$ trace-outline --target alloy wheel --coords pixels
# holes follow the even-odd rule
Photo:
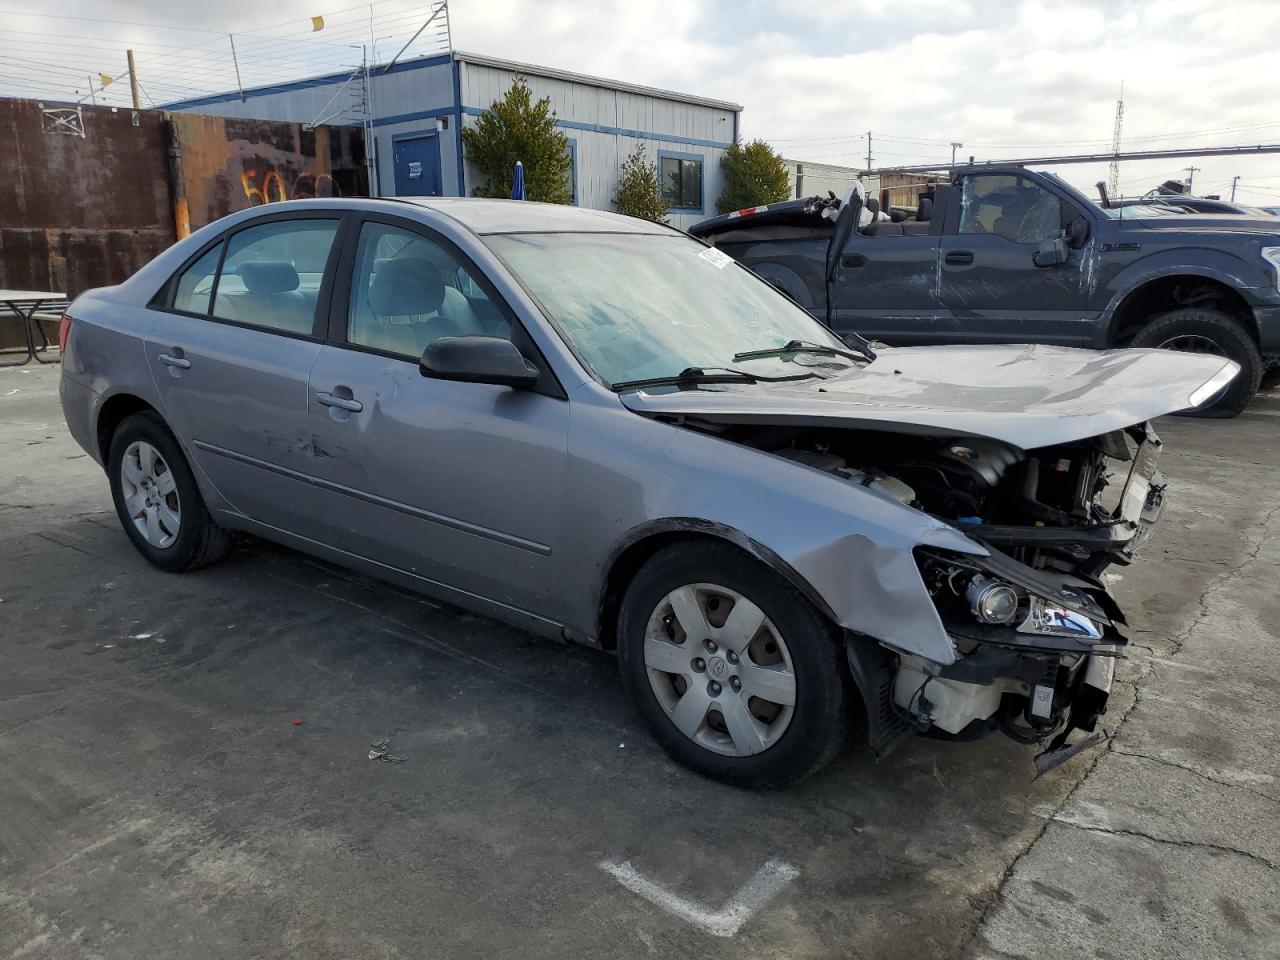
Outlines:
[[[654,610],[647,623],[644,644],[644,660],[652,691],[673,724],[689,739],[714,752],[730,756],[751,756],[767,750],[784,734],[791,721],[796,700],[796,675],[785,641],[763,611],[749,599],[733,590],[710,583],[684,585],[668,593]]]
[[[126,514],[144,540],[152,546],[161,549],[172,546],[179,534],[181,522],[181,508],[174,475],[158,449],[148,442],[140,440],[132,443],[127,447],[121,461],[121,490]]]

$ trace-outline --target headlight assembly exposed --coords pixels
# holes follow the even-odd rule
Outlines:
[[[1031,596],[1028,614],[1018,628],[1018,632],[1050,636],[1069,637],[1088,641],[1100,640],[1103,635],[1102,630],[1096,622],[1081,614],[1035,596]]]
[[[990,624],[1009,624],[1018,616],[1019,594],[1012,586],[996,579],[975,575],[966,589],[966,599],[975,617],[982,622]]]

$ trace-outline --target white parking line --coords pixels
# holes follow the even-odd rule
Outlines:
[[[700,903],[680,896],[643,877],[629,862],[602,861],[598,866],[628,889],[675,916],[696,926],[713,936],[732,937],[759,910],[800,874],[798,869],[782,860],[768,860],[723,908],[715,910]]]

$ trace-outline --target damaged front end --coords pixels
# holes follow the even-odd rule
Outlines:
[[[855,675],[871,705],[871,745],[882,753],[908,731],[965,741],[999,731],[1024,744],[1048,744],[1035,761],[1040,774],[1105,738],[1096,728],[1108,701],[1115,661],[1127,643],[1124,616],[1107,589],[1105,571],[1113,564],[1129,564],[1164,512],[1164,481],[1157,468],[1162,442],[1148,423],[1092,438],[1026,451],[994,439],[966,438],[947,441],[902,435],[859,436],[856,431],[821,431],[789,436],[785,445],[774,445],[781,437],[754,436],[774,453],[841,476],[854,484],[943,520],[987,549],[985,555],[917,546],[915,556],[921,578],[954,649],[954,662],[944,663],[874,643],[849,646]],[[1092,735],[1069,743],[1075,729]]]

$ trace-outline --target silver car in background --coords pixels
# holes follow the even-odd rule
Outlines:
[[[1104,709],[1124,619],[1101,578],[1109,564],[1128,562],[1164,507],[1158,440],[1149,419],[1203,402],[1236,374],[1230,360],[1163,351],[1096,352],[1036,346],[881,349],[839,339],[759,278],[717,251],[664,226],[597,211],[503,200],[347,200],[285,202],[234,214],[180,242],[119,286],[84,293],[68,311],[61,395],[71,434],[106,470],[123,529],[146,560],[167,571],[185,571],[224,557],[233,529],[270,539],[535,632],[618,652],[626,688],[656,737],[678,760],[708,775],[748,786],[780,786],[810,774],[836,756],[850,727],[879,753],[916,731],[961,738],[1000,729],[1022,742],[1046,744],[1045,768],[1070,755]]]

